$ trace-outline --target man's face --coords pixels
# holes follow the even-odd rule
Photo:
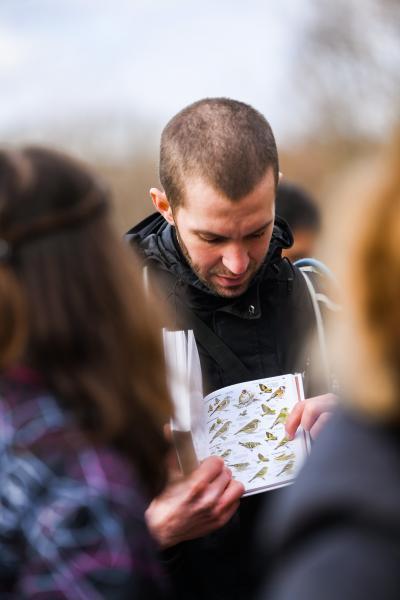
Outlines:
[[[264,177],[251,193],[238,201],[232,201],[201,179],[185,180],[185,203],[176,209],[173,216],[179,243],[183,252],[191,267],[201,281],[216,294],[225,297],[237,297],[244,293],[263,262],[269,247],[272,233],[275,213],[275,183],[272,169],[269,169]]]

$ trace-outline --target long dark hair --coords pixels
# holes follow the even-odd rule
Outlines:
[[[64,404],[73,411],[82,429],[95,441],[110,443],[133,462],[150,493],[158,493],[165,481],[165,457],[167,447],[162,428],[169,418],[171,411],[166,382],[157,312],[143,291],[134,257],[113,230],[108,214],[108,194],[97,178],[83,166],[62,154],[39,148],[25,148],[18,152],[0,152],[0,365],[3,369],[13,363],[23,361],[39,370]]]

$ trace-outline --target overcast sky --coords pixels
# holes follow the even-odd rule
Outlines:
[[[0,0],[0,132],[2,136],[50,136],[60,129],[68,129],[73,122],[80,122],[82,136],[86,130],[92,134],[92,123],[100,124],[93,143],[118,145],[130,127],[143,128],[153,124],[156,134],[165,120],[188,103],[205,96],[229,96],[249,102],[266,115],[279,137],[283,137],[293,125],[293,114],[288,112],[289,105],[293,108],[293,96],[288,103],[289,86],[287,80],[298,34],[308,15],[308,0],[291,1],[255,0],[248,2],[229,0],[113,0]]]

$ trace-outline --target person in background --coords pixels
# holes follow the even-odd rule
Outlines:
[[[69,598],[86,600],[163,597],[167,584],[156,557],[156,550],[144,522],[144,509],[149,498],[162,491],[165,481],[167,444],[162,427],[172,413],[166,387],[156,312],[139,285],[132,255],[110,226],[108,194],[95,176],[70,158],[46,149],[25,148],[20,151],[0,151],[0,583],[1,598]]]
[[[396,140],[391,156],[374,172],[374,181],[365,182],[365,172],[361,192],[351,194],[352,204],[346,203],[346,216],[341,217],[348,229],[347,236],[341,239],[335,230],[334,248],[342,247],[345,274],[342,279],[344,297],[343,326],[338,335],[337,345],[344,397],[343,409],[332,419],[315,443],[310,459],[274,515],[266,514],[260,536],[274,533],[273,560],[265,545],[259,564],[267,560],[273,564],[275,577],[272,582],[266,582],[259,600],[335,600],[339,598],[357,600],[398,600],[400,587],[400,279],[400,138]],[[359,196],[355,215],[350,211]]]
[[[294,241],[292,246],[283,250],[282,254],[287,257],[293,262],[299,259],[304,258],[314,257],[316,244],[321,230],[321,217],[318,205],[310,195],[302,188],[290,182],[283,180],[278,184],[276,199],[276,214],[283,218],[288,224],[293,234]]]

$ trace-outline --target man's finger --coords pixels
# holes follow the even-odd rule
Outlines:
[[[210,483],[224,471],[225,467],[223,459],[214,456],[206,458],[196,470],[190,475],[190,493],[188,499],[189,502],[194,501],[196,497],[202,494]]]
[[[314,439],[318,436],[320,432],[325,426],[328,420],[331,418],[332,414],[331,412],[326,412],[322,414],[321,414],[315,423],[310,430],[310,434],[313,439]]]
[[[218,526],[221,527],[225,525],[233,516],[237,511],[238,510],[240,505],[240,501],[238,499],[236,502],[232,503],[222,511],[220,513],[218,517]]]
[[[301,426],[307,431],[311,431],[311,429],[322,414],[328,412],[332,412],[338,403],[334,400],[336,397],[330,394],[325,396],[319,396],[305,401],[301,422]]]
[[[228,486],[232,479],[232,473],[227,469],[223,469],[220,475],[213,480],[207,487],[199,499],[198,498],[199,504],[205,511],[213,509],[223,495],[225,490]]]
[[[219,526],[221,526],[227,522],[239,508],[240,503],[240,499],[245,490],[244,485],[235,480],[232,480],[217,504],[214,510],[214,516],[219,520]]]
[[[337,407],[337,397],[333,394],[329,393],[324,395],[316,396],[297,403],[292,410],[287,419],[286,424],[286,431],[289,438],[293,439],[299,426],[301,425],[305,431],[310,431],[321,415],[326,412],[331,412]]]
[[[305,403],[304,401],[300,401],[295,404],[286,421],[285,427],[287,435],[289,439],[293,439],[298,428],[301,422],[302,417]]]
[[[244,485],[238,481],[232,480],[226,488],[218,503],[218,507],[222,510],[229,507],[232,504],[236,503],[240,499],[243,494],[245,490]]]

